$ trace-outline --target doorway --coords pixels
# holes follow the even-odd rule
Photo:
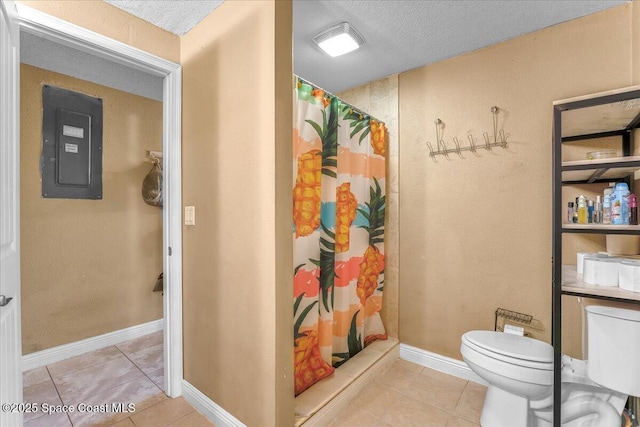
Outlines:
[[[181,70],[180,65],[168,61],[35,10],[18,4],[18,10],[21,33],[41,38],[53,43],[129,68],[134,72],[140,72],[162,79],[162,145],[164,174],[163,187],[164,207],[162,211],[162,269],[164,277],[163,316],[164,320],[164,385],[165,393],[172,398],[182,394],[182,299],[181,285],[182,267],[181,252],[181,106]]]

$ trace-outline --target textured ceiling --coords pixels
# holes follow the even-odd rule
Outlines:
[[[630,0],[359,0],[293,0],[294,28],[294,73],[329,91],[334,93],[390,75],[412,69],[506,40],[530,32],[626,3]],[[125,82],[126,71],[84,58],[71,58],[69,52],[58,53],[54,46],[41,45],[35,40],[25,40],[20,53],[35,65],[152,98],[159,99],[157,81],[145,82],[143,76],[135,81]],[[195,1],[125,0],[103,0],[111,4],[173,33],[183,35],[221,4],[222,0]],[[345,21],[353,25],[364,38],[365,43],[360,49],[340,57],[332,58],[322,52],[312,41],[313,36],[325,29]],[[68,71],[69,64],[73,64],[73,74]]]
[[[294,69],[296,74],[334,93],[352,87],[393,74],[412,69],[506,40],[533,31],[621,4],[627,1],[609,0],[605,1],[591,0],[548,0],[492,1],[488,0],[444,1],[345,1],[325,0],[311,1],[299,0],[294,2]],[[312,37],[323,30],[346,20],[355,27],[365,40],[365,44],[359,49],[349,54],[332,59],[313,44]]]
[[[183,35],[223,2],[223,0],[207,0],[203,1],[193,0],[170,1],[166,0],[103,0],[106,2],[168,31],[178,35]]]
[[[393,74],[415,68],[506,40],[530,32],[631,1],[629,0],[402,0],[294,0],[294,73],[332,92],[336,92]],[[193,1],[103,0],[178,35],[184,34],[223,1]],[[332,59],[320,50],[312,41],[313,36],[325,29],[345,21],[351,23],[365,39],[365,44],[355,52]]]

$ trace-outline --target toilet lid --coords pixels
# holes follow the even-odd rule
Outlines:
[[[463,341],[489,356],[502,359],[507,358],[512,362],[520,365],[534,367],[538,369],[553,369],[553,347],[544,342],[526,337],[506,333],[490,331],[471,331],[463,334]]]

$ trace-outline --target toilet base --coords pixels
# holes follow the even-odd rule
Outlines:
[[[515,426],[524,427],[533,427],[534,425],[530,412],[528,399],[505,391],[494,386],[489,386],[486,395],[482,411],[480,422],[482,427],[511,427]]]

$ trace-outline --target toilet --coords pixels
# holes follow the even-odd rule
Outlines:
[[[587,325],[587,362],[562,355],[562,427],[616,427],[620,425],[622,411],[629,395],[640,396],[640,311],[600,306],[585,306]],[[553,425],[553,347],[547,343],[527,337],[494,331],[469,331],[462,336],[461,351],[464,360],[471,369],[489,384],[480,420],[482,427],[545,427]]]

